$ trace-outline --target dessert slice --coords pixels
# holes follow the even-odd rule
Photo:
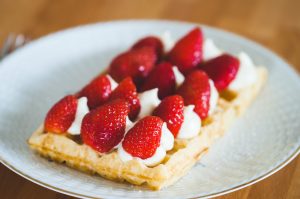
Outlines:
[[[264,67],[255,67],[250,58],[245,54],[240,54],[237,58],[230,55],[224,55],[212,42],[202,45],[203,37],[200,29],[196,28],[187,35],[178,41],[167,55],[167,59],[174,65],[164,63],[155,65],[162,48],[156,38],[141,40],[128,51],[115,58],[109,67],[109,72],[120,84],[115,83],[109,75],[100,75],[76,95],[66,96],[51,108],[42,126],[34,132],[28,141],[30,147],[42,155],[80,170],[92,173],[96,173],[108,179],[120,181],[126,181],[136,185],[145,185],[153,189],[157,190],[172,184],[185,174],[207,151],[215,139],[223,135],[235,118],[243,112],[257,95],[265,83],[267,73]],[[136,85],[143,87],[144,92],[137,94]],[[214,49],[214,53],[207,53],[207,47]],[[165,80],[160,71],[167,71]],[[161,100],[157,97],[161,90]]]

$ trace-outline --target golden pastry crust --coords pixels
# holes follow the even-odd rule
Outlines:
[[[162,163],[153,167],[147,167],[136,159],[126,162],[121,161],[116,151],[106,154],[100,154],[86,145],[79,143],[67,136],[43,132],[43,126],[37,129],[28,140],[29,146],[43,156],[61,163],[65,163],[69,166],[82,171],[86,172],[99,174],[105,178],[118,181],[126,181],[136,185],[140,185],[144,184],[152,189],[157,190],[172,184],[184,175],[207,151],[215,139],[223,135],[235,118],[243,112],[260,91],[267,78],[267,73],[266,69],[262,67],[257,67],[258,79],[257,83],[237,93],[224,94],[225,98],[230,100],[219,99],[217,108],[214,114],[208,118],[203,122],[203,126],[199,135],[191,139],[176,139],[174,148],[168,152],[166,157]],[[229,95],[234,96],[234,98],[228,98]]]

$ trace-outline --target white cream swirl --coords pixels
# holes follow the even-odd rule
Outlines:
[[[246,53],[242,52],[237,56],[240,62],[240,64],[239,69],[236,76],[234,80],[229,84],[228,89],[234,91],[238,91],[253,84],[257,81],[257,77],[256,68],[253,62],[249,56]]]
[[[183,116],[184,114],[184,120],[177,135],[177,138],[182,139],[187,139],[192,138],[198,135],[200,131],[201,127],[201,119],[198,115],[198,114],[194,112],[195,105],[189,105],[184,107]]]
[[[84,117],[89,111],[89,109],[87,103],[87,98],[85,97],[80,97],[82,98],[78,99],[77,107],[75,117],[75,119],[67,131],[69,134],[74,135],[80,135],[81,128],[82,122],[82,121]]]
[[[185,78],[183,74],[178,70],[178,67],[174,66],[172,68],[173,74],[174,72],[176,86],[177,88],[184,82]]]
[[[160,101],[158,97],[158,88],[153,88],[155,89],[148,90],[144,92],[139,94],[138,97],[140,101],[141,108],[139,113],[138,118],[142,118],[146,116],[151,115],[154,109],[159,105]]]
[[[203,46],[203,60],[206,61],[210,59],[214,58],[222,54],[222,51],[214,44],[213,40],[208,38],[209,39],[205,39]]]
[[[106,76],[110,82],[111,86],[111,90],[114,90],[118,85],[118,84],[110,75],[106,75]]]

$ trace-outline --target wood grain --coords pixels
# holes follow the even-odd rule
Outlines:
[[[77,0],[0,0],[0,45],[10,32],[23,33],[34,39],[58,30],[83,24],[103,21],[123,19],[165,19],[180,20],[201,23],[225,29],[245,36],[260,43],[274,51],[294,66],[296,70],[300,71],[300,50],[299,46],[300,40],[300,0],[213,0],[209,1],[195,0],[89,0],[85,1]],[[229,199],[238,198],[246,199],[269,198],[300,198],[300,156],[283,169],[270,177],[249,187],[217,198]],[[60,199],[73,198],[41,187],[24,179],[6,168],[0,164],[0,188],[1,198],[10,199],[29,198]]]

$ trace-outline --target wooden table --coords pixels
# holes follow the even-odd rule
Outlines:
[[[55,31],[74,26],[87,23],[121,19],[145,18],[148,19],[168,19],[181,20],[205,24],[225,29],[245,36],[262,44],[276,52],[294,66],[296,70],[300,71],[300,0],[232,0],[228,1],[220,0],[207,1],[193,0],[92,0],[85,1],[76,0],[0,0],[0,42],[1,44],[10,32],[23,33],[29,36],[33,39]],[[300,156],[283,169],[270,177],[256,184],[238,191],[226,195],[218,198],[300,198]],[[44,188],[28,181],[17,175],[0,164],[0,188],[1,198],[9,199],[26,198],[32,199],[37,198],[49,199],[52,198],[61,199],[72,198]]]

